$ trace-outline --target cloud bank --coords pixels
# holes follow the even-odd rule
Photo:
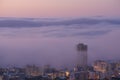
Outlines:
[[[10,27],[8,28],[14,27],[12,28],[17,27],[17,28],[24,27],[36,27],[51,26],[69,26],[73,25],[72,26],[77,25],[81,26],[79,25],[94,25],[103,24],[116,25],[120,25],[120,19],[105,19],[91,18],[85,18],[71,19],[54,19],[56,18],[51,19],[53,18],[49,19],[45,18],[41,19],[29,18],[20,18],[22,19],[16,18],[10,18],[12,19],[8,18],[0,18],[0,27]]]

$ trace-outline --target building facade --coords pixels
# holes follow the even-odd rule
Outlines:
[[[87,66],[88,57],[87,54],[87,49],[88,51],[87,45],[83,44],[84,43],[79,43],[77,46],[77,66],[84,68],[88,67]]]

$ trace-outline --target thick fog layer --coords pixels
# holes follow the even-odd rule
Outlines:
[[[50,64],[56,67],[71,67],[75,65],[76,61],[77,52],[76,49],[76,45],[79,43],[84,43],[88,45],[88,52],[89,64],[91,64],[94,60],[98,59],[113,60],[117,60],[119,59],[120,51],[120,19],[106,18],[97,18],[93,17],[95,18],[89,18],[69,19],[48,18],[42,19],[28,18],[21,19],[15,18],[0,18],[0,64],[5,66],[10,65],[15,65],[19,66],[29,64],[34,64],[41,65]]]

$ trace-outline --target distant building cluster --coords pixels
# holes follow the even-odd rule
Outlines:
[[[111,80],[112,77],[113,79],[114,80],[116,80],[116,79],[113,78],[118,78],[117,80],[118,80],[120,80],[120,61],[116,61],[112,62],[114,61],[110,62],[112,61],[97,60],[96,60],[93,65],[93,69],[96,73],[97,72],[98,77],[102,79],[106,78],[110,80]]]
[[[87,62],[88,64],[88,53],[87,55],[88,46],[82,43],[81,43],[77,45],[77,59],[76,57],[77,61],[76,64],[73,69],[70,70],[66,68],[62,69],[57,69],[53,67],[49,66],[51,65],[46,65],[42,67],[34,65],[26,65],[26,66],[22,68],[14,67],[4,68],[0,68],[0,80],[120,80],[120,61],[109,61],[101,60],[97,60],[93,62],[93,65],[89,66],[88,66]]]

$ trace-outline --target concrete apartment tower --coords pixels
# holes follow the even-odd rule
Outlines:
[[[79,43],[77,46],[77,66],[80,67],[82,67],[85,71],[87,67],[87,62],[88,58],[87,53],[88,48],[87,45],[83,44],[84,43]]]

